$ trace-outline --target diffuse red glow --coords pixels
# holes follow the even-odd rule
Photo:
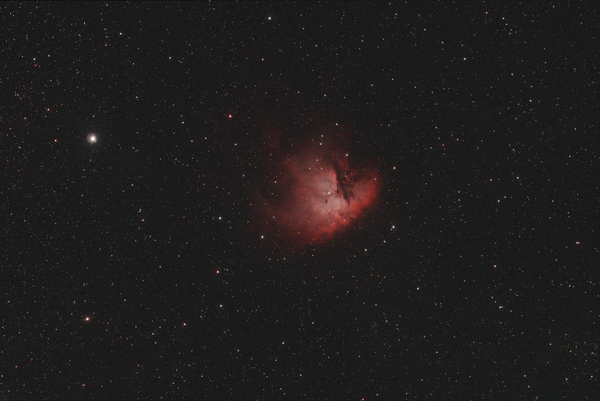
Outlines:
[[[280,246],[301,249],[311,244],[318,244],[328,241],[337,234],[342,232],[374,205],[378,197],[381,181],[376,168],[351,166],[348,142],[340,132],[329,130],[309,139],[303,139],[292,144],[283,152],[278,136],[272,136],[267,148],[270,159],[268,167],[272,180],[267,189],[258,193],[258,206],[260,210],[259,229],[269,234]]]

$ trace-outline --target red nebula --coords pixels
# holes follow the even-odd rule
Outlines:
[[[279,135],[273,135],[266,144],[267,186],[258,192],[258,200],[255,205],[259,210],[258,231],[267,234],[266,240],[271,239],[278,247],[300,250],[312,244],[324,243],[345,230],[377,202],[381,181],[377,168],[358,166],[351,161],[348,136],[336,129],[323,130],[316,135],[302,138],[298,141],[290,141],[283,147]]]

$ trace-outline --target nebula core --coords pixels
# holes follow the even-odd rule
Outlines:
[[[325,243],[349,227],[370,208],[374,206],[379,196],[381,181],[377,168],[369,166],[364,160],[359,162],[350,155],[349,135],[344,134],[340,128],[319,129],[317,134],[309,134],[301,135],[295,140],[288,138],[282,139],[281,135],[271,134],[265,142],[265,156],[264,160],[266,168],[265,187],[258,191],[256,206],[258,210],[258,230],[265,233],[282,248],[300,250],[310,245]]]

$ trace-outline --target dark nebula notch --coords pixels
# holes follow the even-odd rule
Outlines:
[[[348,229],[355,221],[376,204],[381,186],[381,179],[377,168],[363,161],[359,163],[350,154],[350,136],[337,127],[323,128],[314,133],[301,134],[294,138],[284,137],[276,133],[268,133],[264,148],[265,186],[257,191],[257,199],[254,204],[257,210],[256,230],[267,235],[269,240],[282,249],[293,250],[301,250],[310,245],[324,243]]]

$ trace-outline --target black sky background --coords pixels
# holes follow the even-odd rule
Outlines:
[[[425,2],[393,3],[76,3],[5,3],[0,6],[0,89],[0,117],[2,289],[0,391],[4,399],[206,398],[217,399],[405,399],[593,400],[598,397],[598,12],[591,2],[526,4]],[[278,233],[259,233],[254,227],[256,195],[276,173],[264,154],[265,137],[273,132],[301,136],[337,122],[351,131],[353,161],[377,160],[384,184],[378,206],[346,232],[325,245],[289,254],[272,246]],[[86,143],[88,133],[97,133],[98,143]]]

